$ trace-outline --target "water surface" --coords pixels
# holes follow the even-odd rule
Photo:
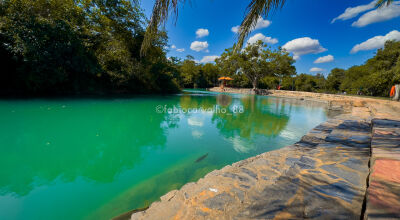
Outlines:
[[[322,104],[270,97],[243,95],[233,95],[204,92],[192,92],[187,94],[166,96],[143,96],[132,98],[86,99],[70,99],[0,100],[0,219],[108,219],[129,210],[146,206],[170,190],[177,189],[187,182],[196,181],[210,171],[249,157],[289,145],[299,140],[299,138],[328,117]]]

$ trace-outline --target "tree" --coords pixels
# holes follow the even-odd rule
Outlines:
[[[296,91],[318,92],[324,92],[325,90],[325,79],[323,75],[321,74],[312,75],[306,74],[303,73],[303,74],[298,75],[295,79],[295,83]]]
[[[206,87],[214,86],[217,85],[219,76],[219,71],[218,67],[215,64],[209,63],[205,64],[201,67],[201,69],[207,84]]]
[[[287,0],[249,0],[250,2],[246,9],[246,13],[245,17],[240,26],[238,34],[239,34],[237,47],[234,48],[238,51],[243,45],[246,38],[250,33],[256,25],[258,20],[260,16],[267,17],[270,11],[282,8],[286,1]],[[158,31],[158,27],[166,22],[171,10],[173,10],[177,19],[178,13],[178,6],[187,0],[156,0],[153,9],[152,15],[148,26],[146,32],[141,51],[143,55],[151,45],[153,39],[155,35]],[[381,7],[391,4],[394,0],[378,0],[375,7]]]
[[[271,54],[272,58],[272,68],[274,71],[274,76],[278,78],[279,80],[279,85],[281,85],[284,78],[289,78],[296,74],[296,69],[294,65],[295,61],[291,55],[287,52],[279,48],[279,49],[275,51]]]
[[[331,70],[331,71],[327,78],[326,84],[327,88],[327,90],[331,92],[335,92],[339,91],[340,87],[341,84],[345,76],[345,69],[335,68]]]
[[[244,75],[251,82],[253,89],[257,89],[259,81],[266,76],[283,76],[295,74],[295,67],[293,66],[294,60],[288,53],[279,49],[274,51],[267,47],[267,45],[261,41],[259,41],[253,44],[248,44],[242,51],[235,53],[233,51],[233,47],[228,49],[222,54],[220,58],[216,59],[216,62],[221,68],[237,75]]]
[[[379,49],[374,57],[366,61],[365,64],[358,66],[354,66],[346,70],[340,86],[340,90],[343,90],[350,94],[361,94],[377,96],[388,96],[391,86],[399,82],[399,69],[400,61],[399,63],[400,55],[400,42],[391,41],[387,41],[383,49]]]
[[[198,81],[199,69],[195,61],[194,62],[194,57],[190,56],[187,56],[187,59],[184,60],[180,69],[183,82],[183,87],[188,88],[197,88],[198,84]]]
[[[1,67],[6,70],[0,76],[0,93],[14,94],[19,93],[33,95],[73,94],[84,93],[117,93],[170,92],[176,91],[180,88],[174,80],[174,74],[171,70],[171,64],[167,59],[163,49],[167,41],[166,31],[158,31],[152,39],[151,47],[149,47],[147,56],[140,56],[140,48],[144,38],[146,18],[139,6],[139,1],[121,0],[106,1],[92,0],[37,1],[23,0],[2,0],[0,4],[0,56],[5,58],[0,60]]]

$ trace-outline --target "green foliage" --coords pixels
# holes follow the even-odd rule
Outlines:
[[[295,87],[297,91],[317,92],[320,92],[324,90],[325,79],[323,75],[319,74],[315,75],[316,76],[305,74],[299,74],[295,79]]]
[[[203,74],[206,81],[207,87],[209,86],[213,86],[218,85],[218,80],[220,72],[218,68],[215,64],[210,63],[206,63],[208,64],[203,65],[201,70]]]
[[[143,40],[145,19],[143,12],[136,1],[122,0],[105,1],[95,0],[67,0],[63,1],[49,0],[5,0],[0,2],[0,47],[1,65],[7,70],[1,74],[1,93],[46,94],[64,94],[118,92],[130,93],[145,92],[169,92],[178,90],[177,83],[172,72],[173,64],[166,59],[163,49],[166,43],[167,37],[165,32],[159,32],[155,38],[147,56],[140,58],[140,48]]]
[[[384,48],[378,50],[375,56],[367,61],[364,65],[358,66],[354,66],[345,71],[344,77],[340,86],[340,90],[345,91],[350,94],[361,94],[375,96],[388,96],[391,86],[400,82],[399,72],[400,60],[400,42],[387,41]]]
[[[364,65],[354,66],[346,70],[335,68],[326,78],[320,74],[314,75],[301,74],[296,76],[293,58],[280,48],[273,50],[260,41],[236,52],[237,44],[229,48],[216,60],[216,64],[199,64],[190,55],[183,61],[173,57],[167,58],[164,49],[168,37],[165,31],[152,30],[152,36],[146,40],[146,56],[141,56],[140,52],[145,36],[146,19],[136,0],[12,0],[1,0],[0,5],[0,64],[2,68],[0,75],[0,94],[22,94],[37,95],[127,93],[170,93],[178,91],[180,87],[195,88],[205,88],[218,85],[218,77],[229,76],[235,80],[227,82],[229,86],[251,88],[280,89],[335,93],[342,92],[379,96],[387,96],[391,86],[396,83],[400,83],[400,42],[388,41],[383,49],[378,50],[375,56],[367,61]],[[154,24],[163,23],[163,15]]]
[[[332,69],[330,74],[328,75],[327,80],[326,82],[327,90],[331,92],[336,92],[340,90],[340,86],[344,79],[345,75],[345,69],[335,68],[333,69]]]
[[[181,67],[181,73],[183,81],[183,86],[186,88],[197,88],[199,83],[200,73],[200,68],[192,58],[193,57],[188,57],[188,59],[184,60]]]
[[[338,68],[333,68],[327,78],[320,74],[314,75],[301,74],[293,78],[288,77],[282,81],[280,89],[291,90],[290,81],[295,79],[295,90],[301,91],[318,92],[338,93],[345,92],[348,94],[352,94],[378,96],[388,96],[391,86],[400,82],[400,42],[388,41],[383,49],[379,49],[374,57],[368,60],[365,64],[358,66],[354,66],[346,70]],[[270,79],[270,84],[277,85],[276,82]]]
[[[182,81],[182,86],[186,88],[205,88],[212,87],[218,85],[218,79],[220,71],[215,65],[211,63],[201,64],[196,63],[196,62],[192,56],[188,56],[182,63],[180,68]]]
[[[248,46],[241,51],[234,52],[235,45],[231,48],[228,49],[215,61],[221,70],[231,76],[236,80],[240,79],[234,75],[244,75],[251,83],[253,89],[257,89],[261,80],[264,86],[268,83],[262,78],[273,76],[283,78],[281,77],[294,75],[296,71],[295,67],[293,66],[294,60],[289,54],[280,48],[277,50],[271,50],[266,44],[259,40],[257,43],[246,45]]]

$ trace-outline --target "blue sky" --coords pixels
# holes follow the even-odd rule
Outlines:
[[[382,46],[384,41],[388,39],[400,40],[400,1],[387,8],[375,10],[373,1],[367,0],[288,0],[282,9],[272,13],[266,18],[261,19],[257,26],[260,27],[250,34],[249,38],[256,36],[252,39],[263,39],[274,48],[282,46],[292,53],[297,59],[295,65],[298,73],[309,73],[314,74],[318,72],[328,74],[331,69],[336,67],[345,68],[355,65],[360,65],[373,56],[377,49]],[[232,31],[232,27],[239,25],[243,18],[245,9],[250,0],[192,0],[179,9],[179,15],[176,24],[173,14],[165,26],[168,33],[170,46],[168,56],[176,56],[184,59],[187,55],[193,55],[197,61],[204,61],[211,60],[215,56],[221,55],[225,48],[231,47],[237,41],[237,35]],[[142,7],[145,11],[146,15],[150,16],[154,0],[142,0]],[[198,32],[208,36],[198,37],[195,32],[200,29],[208,29]],[[319,57],[319,62],[315,63]]]

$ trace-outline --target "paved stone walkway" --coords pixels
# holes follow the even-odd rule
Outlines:
[[[368,108],[354,106],[350,114],[342,115],[323,123],[312,130],[297,143],[278,150],[265,153],[239,162],[210,173],[195,183],[188,183],[179,190],[172,191],[162,197],[160,202],[153,203],[148,210],[133,214],[130,219],[301,219],[305,218],[320,219],[359,219],[400,218],[400,121],[379,119],[371,119],[372,111]]]
[[[371,146],[372,151],[371,160],[371,174],[369,180],[369,186],[367,194],[367,201],[366,216],[370,219],[400,219],[400,121],[376,119],[378,120],[373,120],[373,134]]]

